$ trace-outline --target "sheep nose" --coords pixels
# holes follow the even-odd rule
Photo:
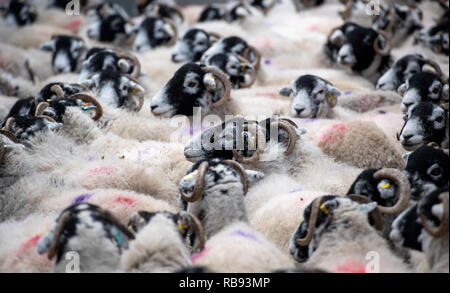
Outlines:
[[[172,54],[171,59],[173,62],[176,62],[176,59],[177,55],[176,54]]]
[[[296,111],[298,115],[302,113],[305,109],[306,108],[302,108],[298,109],[296,107],[295,111]]]
[[[409,134],[411,135],[403,135],[404,140],[407,141],[415,135]]]
[[[151,108],[151,112],[152,112],[157,108],[159,107],[156,105],[152,105]]]
[[[387,84],[385,83],[379,83],[379,85],[378,83],[376,87],[379,89],[382,88]]]
[[[344,55],[346,54],[338,56],[342,59],[340,60],[345,60],[348,56],[349,55]]]

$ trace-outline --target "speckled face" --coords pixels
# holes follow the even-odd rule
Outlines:
[[[43,118],[31,116],[30,114],[26,116],[12,116],[15,120],[11,128],[11,132],[17,137],[20,142],[23,142],[44,131],[51,130],[55,130],[60,127],[61,127],[62,123],[52,122]]]
[[[176,44],[173,50],[172,61],[177,62],[194,62],[199,61],[202,54],[209,48],[210,44],[210,40],[208,34],[203,30],[195,28],[190,28]]]
[[[405,81],[415,74],[422,72],[422,68],[425,64],[425,60],[422,55],[415,54],[407,55],[403,57],[396,61],[392,67],[385,74],[381,76],[377,82],[377,89],[386,90],[390,90],[394,91],[398,89]]]
[[[147,17],[140,25],[137,30],[136,38],[133,46],[136,51],[141,51],[149,49],[154,48],[168,42],[175,36],[175,32],[169,23],[165,22],[162,18],[154,17]]]

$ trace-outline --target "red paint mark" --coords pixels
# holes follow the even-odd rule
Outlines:
[[[109,175],[112,173],[112,168],[107,166],[101,166],[103,167],[96,168],[89,170],[89,173],[101,173]]]
[[[211,247],[205,247],[200,253],[192,255],[191,258],[192,263],[194,263],[200,258],[207,254],[211,249]]]
[[[134,202],[134,200],[128,197],[122,196],[117,196],[115,200],[113,201],[116,203],[128,205],[132,205]]]
[[[319,143],[320,145],[324,145],[332,143],[338,139],[342,137],[342,135],[346,132],[348,128],[345,124],[339,123],[341,124],[335,124],[330,128],[325,131],[320,137]]]
[[[19,255],[23,253],[23,252],[31,247],[36,246],[38,242],[42,235],[43,234],[37,234],[25,242],[21,244],[19,248],[16,253],[16,255]]]
[[[271,98],[276,99],[281,99],[281,98],[278,94],[269,92],[270,93],[259,93],[255,94],[258,96],[262,96]]]
[[[342,273],[366,273],[365,266],[365,264],[355,261],[348,261],[343,264],[336,267],[335,272]]]
[[[71,31],[76,31],[81,26],[82,22],[83,21],[79,18],[77,18],[68,23],[64,25],[64,28]]]
[[[258,41],[255,45],[256,48],[260,50],[262,50],[266,48],[270,48],[271,46],[271,40],[269,38],[265,38],[263,39]]]
[[[320,25],[318,24],[314,24],[308,27],[310,28],[307,28],[311,31],[320,31]]]

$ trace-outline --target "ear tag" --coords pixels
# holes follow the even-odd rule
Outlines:
[[[47,99],[46,102],[51,102],[53,100],[51,99]]]
[[[211,75],[210,74],[209,79],[213,82],[215,82],[215,78]]]
[[[197,173],[192,173],[190,174],[189,174],[184,177],[183,178],[184,181],[187,181],[192,178],[197,176]]]
[[[136,88],[131,91],[133,94],[140,92],[140,89],[138,88]]]
[[[388,183],[384,184],[380,186],[383,190],[384,189],[390,188],[391,185]]]
[[[116,229],[116,241],[119,246],[123,245],[122,244],[122,234],[120,230],[118,229]]]
[[[328,93],[328,97],[329,99],[330,105],[332,108],[336,106],[337,102],[337,99],[330,93]]]
[[[6,149],[9,147],[7,145],[3,145],[3,148]]]
[[[241,68],[241,71],[244,72],[247,66],[245,65],[247,64],[243,64]]]
[[[5,130],[5,127],[2,127],[1,130]]]
[[[325,204],[323,204],[320,206],[320,210],[327,215],[329,214],[329,212],[327,208],[326,209]]]
[[[425,64],[422,69],[423,72],[434,73],[436,72],[435,68],[429,64]]]
[[[183,231],[188,229],[188,226],[186,225],[182,225],[180,221],[178,219],[177,224],[177,226],[179,231]]]

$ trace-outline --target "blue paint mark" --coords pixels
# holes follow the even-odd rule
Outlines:
[[[80,203],[85,201],[92,197],[92,194],[82,194],[75,197],[75,198],[72,202],[72,204]]]
[[[352,93],[352,91],[346,91],[345,90],[344,95],[348,95]]]
[[[386,111],[382,110],[379,110],[378,113],[381,114],[386,114]]]
[[[253,240],[257,242],[261,242],[260,241],[255,235],[248,233],[245,232],[241,230],[238,230],[231,233],[231,235],[238,236],[246,238]]]

